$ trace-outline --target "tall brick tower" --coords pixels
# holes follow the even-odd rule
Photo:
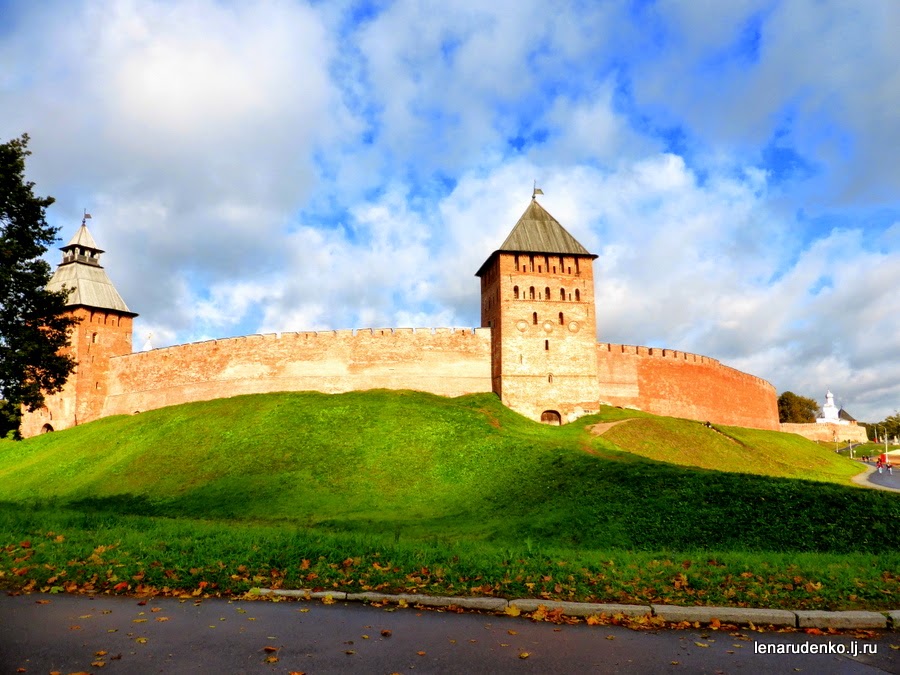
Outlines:
[[[545,210],[534,198],[500,248],[492,253],[475,275],[481,278],[482,326],[491,327],[492,389],[508,407],[536,420],[560,424],[599,408],[596,325],[592,263],[597,256],[590,253]]]
[[[57,291],[65,288],[70,291],[67,302],[70,313],[82,320],[72,331],[69,350],[78,364],[60,393],[46,397],[44,410],[23,414],[21,433],[26,437],[44,432],[64,429],[97,419],[101,416],[103,404],[107,394],[107,375],[110,357],[132,353],[132,321],[137,314],[130,311],[99,262],[103,250],[98,248],[83,219],[80,229],[67,245],[62,247],[63,258],[47,286],[49,290]]]

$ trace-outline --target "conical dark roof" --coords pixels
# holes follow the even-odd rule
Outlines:
[[[551,215],[533,198],[529,205],[499,249],[493,252],[475,275],[480,277],[490,261],[500,252],[511,253],[533,253],[581,256],[597,258],[586,249]]]
[[[506,239],[498,250],[504,252],[527,252],[590,256],[591,254],[551,215],[533,198],[529,205]]]
[[[841,407],[838,414],[839,419],[844,420],[850,422],[856,422],[857,420],[853,417],[846,411]]]

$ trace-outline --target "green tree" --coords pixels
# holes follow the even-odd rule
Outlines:
[[[890,440],[896,437],[900,438],[900,413],[895,411],[894,415],[889,416],[880,422],[874,423],[866,424],[867,433],[870,440],[876,437],[882,442],[886,431],[887,435]]]
[[[50,266],[41,257],[55,240],[58,229],[48,225],[45,216],[46,210],[55,200],[51,197],[36,197],[33,191],[34,183],[25,181],[25,158],[32,153],[27,149],[29,137],[25,135],[0,145],[0,399],[4,400],[3,412],[17,430],[22,406],[31,411],[42,407],[45,393],[55,393],[62,388],[75,365],[74,357],[59,351],[68,344],[70,329],[78,320],[64,314],[67,292],[48,292],[45,287],[51,276]]]
[[[779,396],[778,401],[779,420],[783,423],[809,423],[814,422],[818,408],[817,402],[813,399],[797,395],[790,391],[786,391]]]

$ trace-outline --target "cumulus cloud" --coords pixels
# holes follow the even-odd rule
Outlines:
[[[900,60],[900,47],[892,29],[900,23],[900,5],[889,0],[867,3],[865,8],[836,1],[799,0],[794,2],[752,3],[718,3],[713,10],[690,3],[656,3],[652,14],[665,28],[662,47],[649,58],[638,59],[633,66],[634,93],[641,104],[659,106],[668,111],[668,118],[700,132],[708,144],[725,144],[740,151],[757,151],[768,143],[790,148],[796,159],[810,163],[809,170],[825,177],[826,192],[812,188],[800,192],[807,207],[892,201],[900,189],[900,174],[891,149],[900,145],[900,119],[894,113],[900,106],[900,75],[894,65]]]
[[[140,311],[151,322],[167,321],[179,331],[194,325],[196,308],[171,302],[188,286],[198,283],[206,287],[260,273],[281,264],[281,248],[277,237],[316,184],[315,153],[354,123],[344,111],[327,69],[335,47],[319,16],[306,5],[276,1],[247,5],[197,0],[185,3],[96,0],[59,12],[51,6],[22,13],[17,31],[2,46],[0,61],[8,66],[13,85],[0,92],[3,114],[0,126],[6,135],[32,131],[34,156],[29,168],[35,180],[58,198],[64,211],[52,214],[58,223],[71,229],[83,204],[93,211],[97,240],[112,253],[106,257],[126,296],[141,299]]]

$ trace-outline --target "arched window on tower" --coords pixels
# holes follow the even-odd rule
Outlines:
[[[533,315],[533,324],[536,325],[537,325],[538,321],[538,316],[536,312],[534,312]]]
[[[520,287],[516,286],[514,288],[514,299],[519,299],[519,288]]]
[[[575,268],[576,274],[580,274],[579,263],[579,259],[577,258],[575,258]]]
[[[560,325],[564,325],[564,316],[563,312],[559,312],[559,321]]]
[[[529,298],[530,300],[534,300],[535,298],[535,289],[534,287],[530,287],[529,292]]]
[[[547,300],[551,300],[551,295],[550,288],[546,286],[544,294],[544,298]]]
[[[564,288],[561,288],[560,291],[560,300],[565,301],[566,299],[566,293]]]
[[[577,288],[575,291],[575,299],[576,301],[580,301],[580,292]]]

